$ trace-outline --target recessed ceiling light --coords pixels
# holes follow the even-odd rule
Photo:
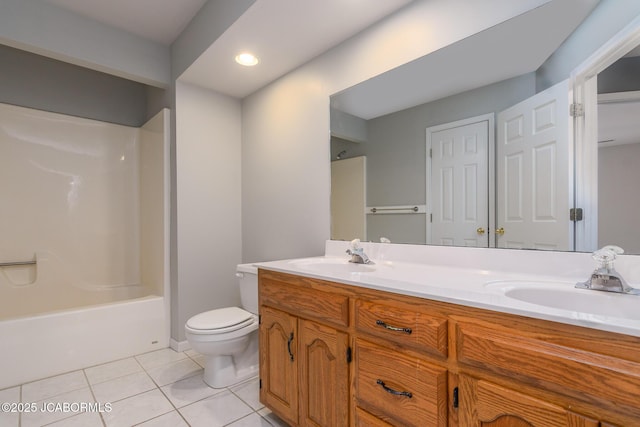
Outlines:
[[[250,53],[241,53],[235,57],[235,61],[240,64],[246,66],[253,66],[257,64],[259,62],[257,57]]]

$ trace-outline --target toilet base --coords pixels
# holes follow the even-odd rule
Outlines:
[[[206,361],[203,378],[204,382],[209,386],[213,388],[223,388],[231,386],[251,378],[258,374],[258,366],[247,367],[236,371],[232,356],[215,356]]]
[[[259,365],[257,343],[257,339],[253,339],[245,351],[235,356],[225,355],[210,356],[206,357],[203,379],[206,384],[213,388],[221,388],[228,387],[241,382],[258,375],[259,369]]]

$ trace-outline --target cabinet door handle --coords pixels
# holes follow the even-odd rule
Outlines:
[[[287,343],[288,352],[290,356],[290,360],[293,361],[294,361],[294,356],[291,349],[291,344],[294,338],[294,334],[292,331],[291,333]]]
[[[396,327],[389,325],[384,322],[380,320],[376,320],[376,324],[385,328],[392,331],[404,332],[405,333],[410,334],[412,333],[412,329],[410,328]]]
[[[410,398],[412,398],[412,394],[411,392],[403,391],[398,391],[388,387],[385,384],[381,379],[378,379],[376,383],[379,385],[387,392],[394,395],[404,396]]]

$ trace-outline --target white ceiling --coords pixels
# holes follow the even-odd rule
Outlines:
[[[131,33],[167,46],[171,44],[184,29],[204,4],[208,0],[44,0],[50,3],[127,32]]]
[[[338,44],[414,0],[256,0],[248,10],[186,70],[179,79],[235,97],[242,98]],[[174,41],[206,2],[206,0],[43,0],[55,5],[116,28],[168,46]],[[250,50],[260,58],[260,64],[252,68],[240,67],[233,59],[241,50]]]
[[[212,89],[231,96],[242,98],[333,47],[407,4],[413,0],[258,0],[180,76],[181,80]],[[250,51],[260,58],[260,63],[254,67],[242,67],[234,62],[234,56],[245,50]]]
[[[334,108],[367,120],[524,74],[535,71],[559,46],[585,18],[597,4],[598,0],[554,0],[539,7],[451,45],[350,88],[332,97],[331,103]]]
[[[609,100],[598,104],[598,140],[600,143],[599,147],[635,143],[640,143],[640,122],[637,117],[640,117],[640,93],[636,92],[628,92],[620,94],[611,94],[601,95],[598,99],[605,98]],[[629,94],[633,96],[629,99],[623,96]]]

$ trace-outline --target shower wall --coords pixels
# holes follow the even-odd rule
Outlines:
[[[168,289],[169,269],[169,198],[168,191],[170,187],[169,172],[169,149],[168,145],[169,127],[169,117],[168,110],[163,110],[145,124],[140,130],[139,183],[140,183],[138,199],[140,203],[139,217],[140,237],[140,274],[141,282],[146,288],[149,294],[164,295],[165,285]]]
[[[164,278],[164,169],[163,126],[161,114],[140,129],[8,105],[0,103],[0,263],[35,260],[36,265],[19,267],[0,267],[0,298],[12,307],[3,307],[3,317],[28,315],[54,310],[151,295],[162,295]],[[85,303],[82,296],[75,296],[78,290],[89,291]]]

